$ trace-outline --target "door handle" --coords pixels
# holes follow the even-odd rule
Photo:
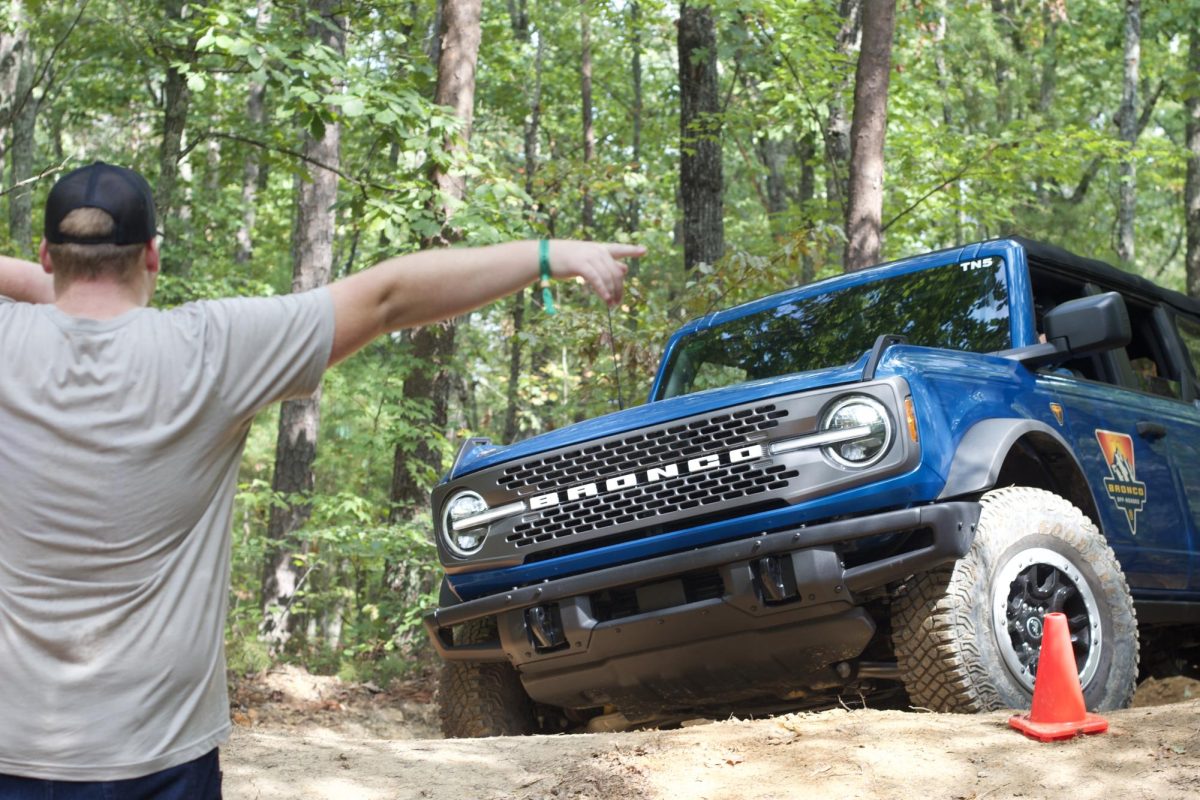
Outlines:
[[[1168,433],[1166,428],[1162,423],[1147,421],[1138,421],[1136,424],[1137,433],[1142,437],[1150,441],[1154,441],[1164,437]]]

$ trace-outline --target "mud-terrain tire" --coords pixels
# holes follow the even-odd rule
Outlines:
[[[436,701],[442,731],[445,738],[467,738],[533,734],[538,732],[538,722],[533,701],[526,693],[514,668],[509,663],[493,662],[449,662],[442,663]],[[484,619],[465,623],[455,630],[456,644],[470,644],[493,640],[496,635],[495,620]]]
[[[1067,612],[1087,708],[1101,711],[1125,707],[1132,697],[1138,672],[1138,631],[1130,592],[1115,555],[1093,523],[1068,501],[1045,490],[1010,486],[990,492],[981,499],[982,511],[975,539],[967,555],[956,562],[915,576],[892,604],[893,639],[899,667],[913,705],[935,711],[972,713],[1007,708],[1029,708],[1043,613],[1057,610]]]

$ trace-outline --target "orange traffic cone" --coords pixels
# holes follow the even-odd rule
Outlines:
[[[1044,742],[1071,738],[1081,733],[1088,734],[1102,733],[1108,729],[1108,721],[1099,715],[1087,713],[1071,643],[1067,621],[1064,613],[1052,612],[1043,617],[1044,628],[1031,711],[1028,715],[1012,716],[1009,721],[1010,726],[1033,738]]]

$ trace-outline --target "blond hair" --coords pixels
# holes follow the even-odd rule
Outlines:
[[[94,279],[111,276],[123,283],[133,281],[144,267],[145,244],[120,245],[108,243],[91,244],[69,243],[46,243],[56,278],[56,285],[61,281],[64,285],[78,279]],[[59,233],[80,238],[101,237],[111,234],[115,224],[109,213],[98,208],[85,207],[72,210],[58,224]]]

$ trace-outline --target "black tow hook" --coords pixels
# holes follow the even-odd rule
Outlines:
[[[525,622],[535,648],[539,652],[546,652],[559,649],[567,644],[561,618],[561,613],[557,602],[529,607],[525,613]]]
[[[795,577],[791,568],[791,561],[790,554],[784,555],[771,555],[758,559],[755,563],[755,569],[761,582],[765,602],[770,603],[782,603],[799,596]]]

